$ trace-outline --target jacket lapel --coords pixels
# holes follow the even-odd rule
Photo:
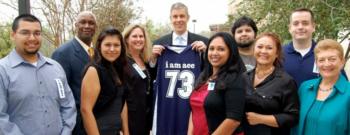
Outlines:
[[[83,62],[86,63],[89,61],[89,57],[87,53],[77,40],[74,38],[72,41],[72,42],[74,49],[75,53],[73,54]]]
[[[306,89],[305,91],[301,91],[299,92],[304,92],[303,94],[304,96],[300,98],[303,98],[305,100],[304,103],[300,103],[305,105],[301,107],[306,109],[303,110],[306,112],[300,112],[300,123],[299,128],[304,128],[305,124],[306,116],[310,110],[310,109],[316,98],[317,90],[319,85],[320,79],[317,79],[317,80],[311,83],[310,84]],[[302,134],[303,129],[299,129],[299,134]]]
[[[188,32],[188,38],[187,43],[188,45],[194,42],[196,39],[195,40],[193,36],[194,34],[190,32]]]

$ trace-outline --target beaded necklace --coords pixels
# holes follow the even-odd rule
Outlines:
[[[333,90],[333,88],[332,87],[327,89],[323,89],[320,87],[319,86],[319,91],[324,92],[328,92]]]

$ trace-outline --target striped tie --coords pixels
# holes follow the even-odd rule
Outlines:
[[[180,46],[181,45],[187,45],[187,43],[185,43],[185,39],[183,37],[179,36],[178,35],[177,40]]]

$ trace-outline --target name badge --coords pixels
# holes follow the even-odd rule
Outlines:
[[[215,82],[209,82],[208,87],[208,91],[210,91],[214,90],[215,86]]]
[[[145,79],[147,77],[139,66],[135,63],[131,65],[134,67],[134,68],[138,73],[142,79]]]
[[[318,74],[319,72],[319,70],[317,66],[316,67],[316,62],[314,62],[313,70],[313,74],[314,73]]]
[[[59,98],[63,99],[64,97],[65,99],[65,93],[62,81],[59,79],[55,79],[57,85],[59,96]]]

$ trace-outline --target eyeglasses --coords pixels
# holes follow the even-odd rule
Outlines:
[[[35,37],[40,37],[41,35],[41,31],[29,32],[31,31],[26,30],[22,30],[18,32],[19,34],[28,38],[32,35]]]

